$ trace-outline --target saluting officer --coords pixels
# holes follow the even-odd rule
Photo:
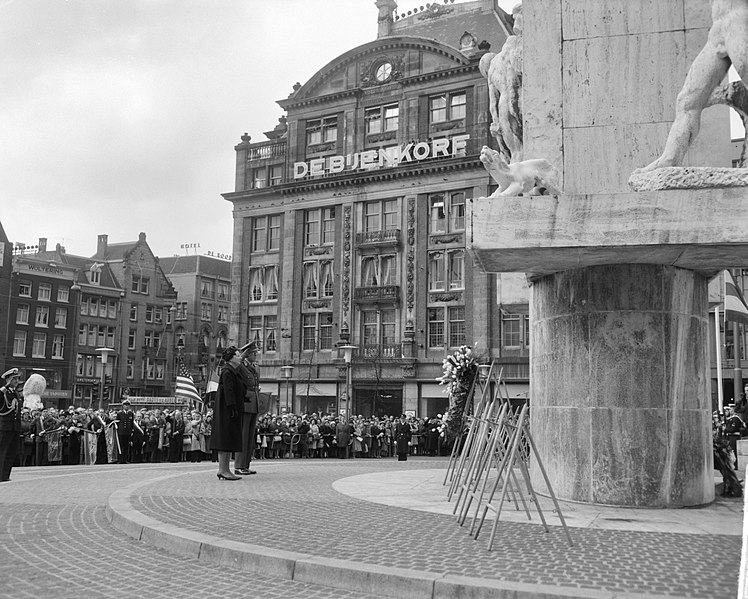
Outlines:
[[[22,402],[17,393],[16,388],[20,381],[20,373],[18,368],[12,368],[2,374],[5,384],[0,389],[0,483],[10,480],[11,470],[19,450],[21,423],[21,412]]]

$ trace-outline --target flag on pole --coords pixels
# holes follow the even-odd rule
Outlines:
[[[729,270],[724,270],[725,290],[725,321],[741,322],[748,325],[748,307],[741,291],[735,281],[733,276]]]
[[[219,378],[216,369],[212,369],[206,388],[206,393],[216,392],[218,388]]]
[[[175,392],[176,396],[188,399],[190,403],[195,402],[202,404],[202,400],[195,386],[192,378],[189,372],[183,362],[180,362],[179,369],[176,378],[176,388]]]

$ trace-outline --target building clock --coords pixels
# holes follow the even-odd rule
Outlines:
[[[380,64],[376,67],[375,73],[375,77],[378,82],[382,83],[386,81],[391,77],[392,73],[392,65],[389,61],[385,61]]]

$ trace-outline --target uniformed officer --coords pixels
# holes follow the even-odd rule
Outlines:
[[[21,408],[23,403],[16,390],[21,378],[18,368],[11,368],[2,374],[5,384],[0,389],[0,482],[10,481],[10,474],[19,450],[21,423]]]
[[[259,408],[260,376],[259,369],[255,364],[259,348],[257,342],[251,342],[240,348],[242,360],[239,372],[246,385],[246,390],[242,418],[242,442],[243,450],[235,455],[235,475],[249,475],[257,473],[249,468],[254,452],[256,441],[256,425]]]

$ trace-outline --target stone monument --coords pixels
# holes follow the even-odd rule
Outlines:
[[[531,429],[556,494],[566,500],[622,506],[675,507],[708,504],[714,497],[711,428],[708,280],[723,268],[748,265],[748,192],[731,186],[670,189],[632,192],[627,185],[631,172],[663,155],[676,106],[676,98],[692,63],[710,39],[711,13],[708,0],[671,0],[667,2],[604,0],[523,0],[523,158],[544,159],[558,168],[557,195],[501,196],[475,199],[470,205],[468,238],[477,263],[487,272],[525,272],[531,284]],[[703,112],[700,137],[691,136],[679,164],[718,167],[729,166],[730,135],[727,109],[722,105]]]

